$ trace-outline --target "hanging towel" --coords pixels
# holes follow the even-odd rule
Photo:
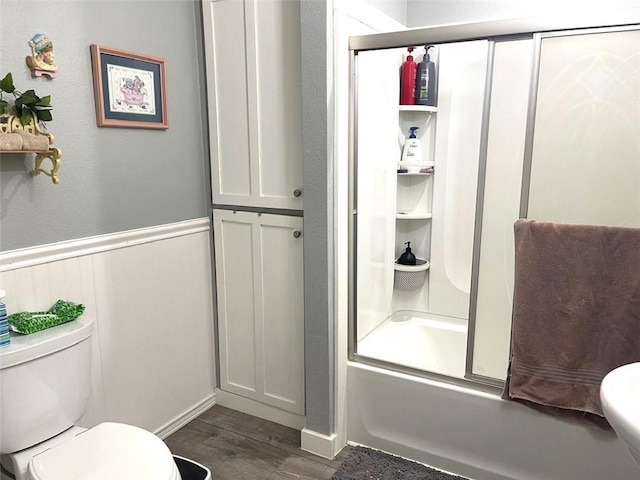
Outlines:
[[[599,394],[600,383],[607,373],[620,365],[640,361],[640,228],[631,228],[560,224],[520,219],[515,224],[515,268],[511,358],[503,398],[518,401],[545,412],[610,429],[603,415]]]

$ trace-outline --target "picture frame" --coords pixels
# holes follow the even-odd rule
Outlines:
[[[160,129],[168,129],[168,121],[166,77],[165,59],[94,44],[90,46],[91,53],[97,125],[101,127],[114,127]]]

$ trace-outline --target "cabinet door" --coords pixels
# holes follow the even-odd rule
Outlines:
[[[265,1],[245,0],[206,0],[204,4],[205,42],[210,125],[211,163],[213,203],[288,209],[302,209],[302,185],[300,27],[299,2],[284,0]]]
[[[304,344],[302,238],[302,219],[298,217],[218,210],[214,210],[214,229],[220,351],[221,389],[294,413],[304,414]]]

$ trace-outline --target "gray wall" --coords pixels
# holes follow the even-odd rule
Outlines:
[[[186,0],[170,1],[71,1],[0,0],[0,77],[12,71],[16,86],[21,90],[35,89],[39,95],[52,95],[54,121],[47,125],[63,152],[59,185],[53,185],[47,176],[30,177],[28,172],[33,164],[33,156],[3,155],[0,160],[0,252],[32,246],[208,216],[208,168],[205,161],[206,145],[204,133],[203,53],[199,2]],[[166,58],[167,66],[169,129],[165,131],[122,128],[97,128],[96,123],[89,47],[92,43]],[[57,79],[31,78],[24,56],[31,54],[27,43],[35,33],[46,33],[52,40],[59,70]]]
[[[306,428],[326,435],[334,432],[334,316],[333,230],[333,150],[330,146],[333,142],[333,93],[329,90],[333,73],[332,68],[333,50],[326,45],[332,45],[332,1],[303,0],[301,4],[301,42],[303,58],[313,58],[314,62],[302,61],[302,66],[304,198],[304,232],[305,350]]]

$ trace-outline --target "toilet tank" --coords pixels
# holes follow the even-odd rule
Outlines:
[[[88,402],[90,391],[92,319],[82,318],[29,335],[11,336],[11,344],[0,348],[0,453],[10,453],[29,447],[52,437],[76,424],[85,412]]]

